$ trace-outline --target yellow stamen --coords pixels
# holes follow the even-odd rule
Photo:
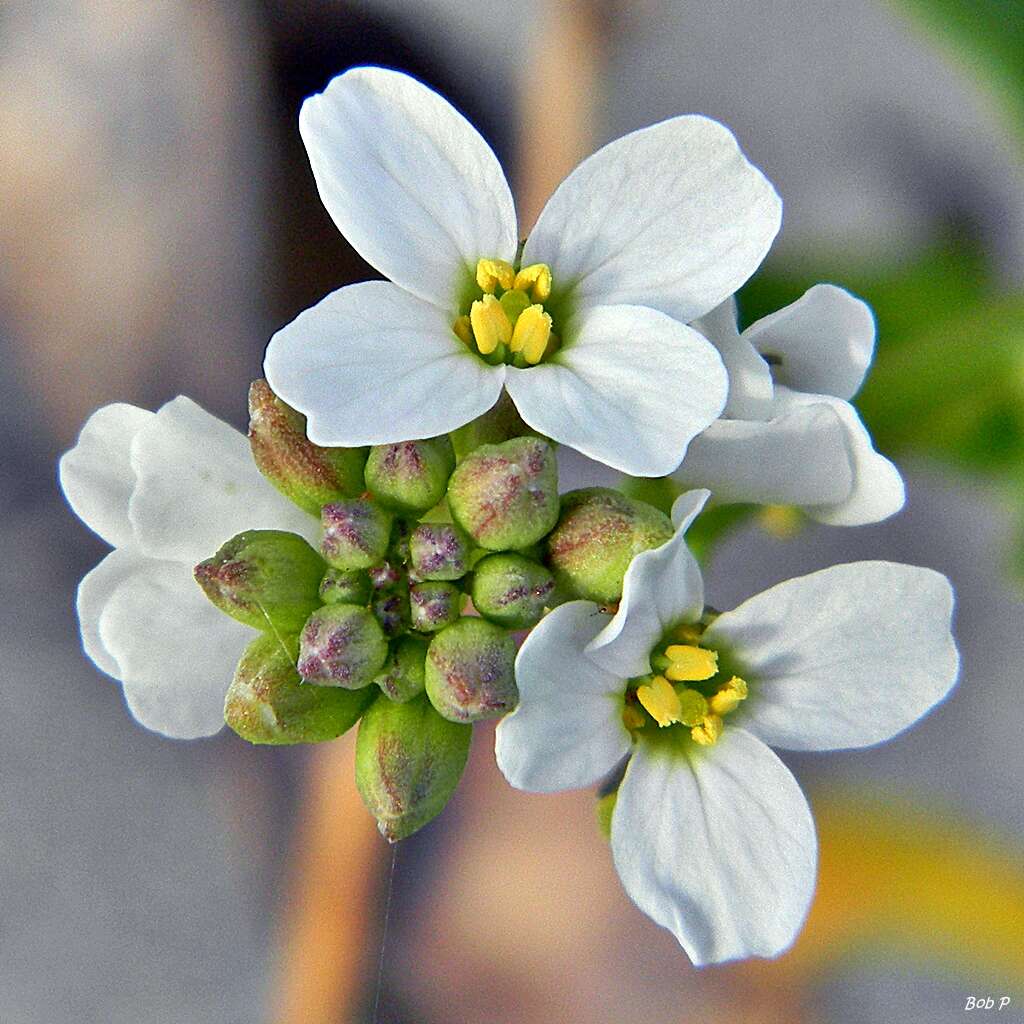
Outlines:
[[[474,343],[472,327],[470,317],[465,315],[459,317],[455,322],[453,326],[454,333],[463,343],[472,348]]]
[[[531,305],[521,313],[516,323],[510,346],[512,352],[522,351],[526,361],[532,365],[539,363],[546,349],[551,330],[552,320],[540,304]]]
[[[758,520],[761,526],[766,532],[779,539],[790,539],[798,533],[803,525],[803,515],[798,507],[785,505],[766,505],[759,511]]]
[[[718,658],[717,652],[708,650],[692,645],[669,645],[665,652],[671,663],[665,671],[667,678],[674,681],[700,681],[708,679],[718,672],[717,662]]]
[[[708,700],[696,690],[688,689],[677,690],[676,692],[680,702],[680,708],[679,721],[686,725],[691,727],[700,725],[709,712]]]
[[[702,631],[698,624],[684,624],[677,627],[672,633],[672,638],[683,644],[688,644],[695,645],[699,643]]]
[[[671,684],[662,676],[655,676],[649,685],[641,685],[636,691],[639,702],[655,720],[660,727],[665,727],[680,720],[681,705],[680,700]]]
[[[533,264],[521,269],[515,277],[514,288],[529,292],[535,302],[543,303],[550,297],[552,286],[552,278],[550,268],[545,264]]]
[[[488,355],[495,351],[499,343],[508,344],[512,335],[512,328],[507,316],[500,303],[492,294],[486,294],[482,300],[473,301],[470,312],[470,319],[477,347],[481,354]]]
[[[481,258],[478,262],[476,270],[476,282],[484,293],[493,294],[498,286],[505,290],[511,289],[516,278],[514,269],[511,264],[504,260]]]
[[[748,695],[748,688],[746,682],[738,676],[734,676],[725,684],[710,698],[709,703],[710,710],[717,715],[725,715],[734,710]]]
[[[637,708],[631,705],[626,705],[623,710],[622,715],[622,721],[626,728],[631,731],[642,728],[646,720],[642,712]]]
[[[702,723],[691,730],[691,735],[694,741],[703,746],[713,746],[721,736],[723,724],[720,716],[712,714],[705,717]]]

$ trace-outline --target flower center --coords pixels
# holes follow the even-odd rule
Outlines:
[[[680,725],[689,729],[692,741],[704,746],[714,745],[722,734],[724,717],[733,712],[748,695],[748,685],[740,676],[721,670],[718,651],[700,646],[701,629],[700,625],[685,625],[675,630],[666,643],[656,648],[651,657],[652,674],[632,681],[625,698],[623,722],[633,734],[655,723],[659,729]]]
[[[490,363],[510,363],[521,368],[537,364],[556,350],[559,341],[552,331],[552,318],[543,305],[551,296],[552,280],[550,269],[546,264],[533,264],[517,270],[508,261],[484,258],[477,261],[476,282],[482,297],[471,302],[468,312],[458,317],[453,326],[456,336]]]

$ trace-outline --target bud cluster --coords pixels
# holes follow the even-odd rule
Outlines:
[[[515,673],[516,631],[529,630],[554,605],[571,597],[617,602],[625,569],[635,552],[668,540],[672,526],[659,511],[614,492],[594,488],[559,497],[554,447],[541,437],[523,436],[462,450],[459,461],[448,436],[393,443],[355,450],[323,448],[308,441],[303,418],[258,381],[250,388],[250,439],[257,466],[284,495],[321,521],[317,547],[295,534],[262,530],[242,532],[195,569],[196,580],[216,607],[261,632],[240,661],[224,712],[228,723],[238,734],[254,743],[314,742],[334,738],[359,721],[356,784],[389,841],[409,835],[439,813],[449,798],[465,765],[473,722],[504,716],[518,701]]]

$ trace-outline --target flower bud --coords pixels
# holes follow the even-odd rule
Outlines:
[[[415,527],[409,539],[409,556],[412,573],[420,580],[454,580],[462,578],[468,571],[470,555],[470,540],[464,531],[452,523],[422,523]]]
[[[404,514],[422,513],[432,508],[443,498],[449,477],[455,466],[455,456],[451,441],[446,435],[434,438],[378,445],[371,448],[365,470],[366,486],[382,505]]]
[[[472,734],[471,727],[454,723],[439,716],[424,696],[398,704],[380,695],[368,708],[361,721],[356,742],[356,784],[365,805],[377,821],[380,832],[391,843],[410,836],[441,812],[457,786],[467,760]]]
[[[412,585],[409,592],[411,628],[422,632],[435,632],[449,626],[459,618],[463,601],[463,594],[453,583],[428,581]]]
[[[342,604],[367,605],[372,593],[371,576],[364,570],[347,570],[328,568],[320,584],[319,590],[320,598],[324,604]]]
[[[456,722],[469,722],[498,717],[513,709],[519,699],[514,672],[516,647],[512,637],[503,628],[479,618],[463,617],[436,635],[431,642],[427,656],[425,682],[426,692],[432,704],[443,717]]]
[[[392,521],[392,515],[371,501],[359,499],[326,504],[321,511],[323,534],[320,549],[324,558],[331,567],[341,569],[368,569],[381,563],[384,559],[389,545]]]
[[[356,692],[303,685],[288,652],[272,634],[261,634],[249,644],[239,663],[225,699],[225,723],[242,738],[255,744],[285,744],[321,742],[339,737],[356,722],[372,698],[372,690]]]
[[[469,454],[456,469],[449,482],[448,499],[453,518],[481,547],[497,551],[524,548],[536,542],[551,530],[558,518],[557,474],[554,451],[548,443],[537,437],[520,437],[495,445],[482,445]]]
[[[547,563],[553,571],[557,585],[567,596],[594,601],[600,604],[612,604],[620,600],[624,575],[632,559],[642,551],[662,545],[673,536],[673,527],[668,517],[652,506],[607,488],[587,488],[563,494],[558,523],[546,542]]]
[[[475,565],[471,593],[474,606],[481,615],[509,629],[523,629],[535,625],[543,615],[544,609],[553,598],[554,578],[544,566],[518,553],[500,553],[487,556]]]
[[[370,684],[383,665],[388,653],[387,641],[375,617],[365,608],[343,604],[332,604],[320,608],[310,616],[300,635],[298,673],[306,683],[355,690]]]
[[[409,627],[410,619],[410,607],[408,587],[403,584],[376,593],[371,604],[371,609],[385,635],[390,638],[397,636]]]
[[[194,577],[211,602],[230,616],[253,628],[287,634],[298,633],[309,614],[320,605],[318,588],[325,569],[322,559],[304,539],[293,533],[270,530],[251,530],[237,535],[222,546],[214,556],[199,563],[194,570]]]
[[[363,469],[367,456],[367,448],[329,448],[316,445],[307,439],[305,417],[284,403],[274,394],[265,380],[256,380],[249,388],[249,439],[254,460],[260,471],[287,497],[300,507],[316,516],[324,504],[358,495],[364,490]]]
[[[425,662],[428,644],[425,639],[411,636],[403,636],[393,642],[387,659],[383,668],[374,681],[390,700],[402,703],[409,700],[423,692],[425,683]]]

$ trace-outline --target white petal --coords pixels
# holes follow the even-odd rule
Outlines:
[[[405,74],[363,66],[334,78],[323,93],[307,98],[300,112],[300,130],[322,201],[343,234],[364,259],[404,289],[425,300],[453,310],[458,291],[481,256],[513,261],[519,241],[512,195],[494,152],[463,116],[435,92]]]
[[[853,476],[846,429],[838,413],[827,403],[784,408],[775,418],[765,421],[720,419],[691,442],[686,458],[673,477],[687,486],[703,486],[711,489],[718,501],[768,504],[819,505],[826,503],[840,503],[850,498]]]
[[[933,570],[887,562],[869,561],[836,566],[778,584],[719,617],[704,635],[709,646],[722,641],[747,675],[751,696],[742,706],[743,726],[772,745],[803,750],[861,747],[887,740],[916,721],[950,692],[958,673],[958,655],[951,632],[953,594],[948,579]]]
[[[737,312],[735,298],[731,297],[706,315],[692,322],[691,326],[713,343],[722,357],[729,379],[729,392],[723,415],[729,418],[763,420],[770,418],[774,388],[771,371],[767,363],[745,337],[740,336],[736,323]]]
[[[797,782],[779,759],[760,740],[728,724],[716,746],[703,749],[687,741],[686,753],[640,744],[628,767],[613,813],[611,843],[615,865],[627,893],[642,911],[673,933],[696,966],[752,956],[774,957],[791,945],[803,922],[813,896],[816,868],[816,840],[811,812]]]
[[[756,322],[743,335],[762,355],[776,357],[772,370],[773,380],[795,390],[832,395],[844,399],[852,398],[859,389],[873,357],[876,331],[874,317],[868,305],[843,289],[829,284],[820,284],[811,288],[796,302]]]
[[[632,559],[624,578],[622,597],[616,614],[587,647],[587,652],[605,668],[623,678],[636,677],[651,672],[649,658],[653,649],[671,629],[683,622],[695,622],[704,609],[703,581],[699,566],[685,542],[685,531],[710,497],[710,491],[690,491],[676,499],[672,512],[676,532],[668,542],[657,548],[642,552]]]
[[[222,727],[224,700],[237,662],[254,632],[220,612],[209,602],[193,579],[190,566],[145,558],[109,595],[99,620],[99,632],[104,647],[117,662],[129,708],[138,721],[147,728],[180,739],[192,738],[214,734]]]
[[[256,469],[246,437],[183,396],[166,403],[134,436],[130,457],[138,481],[129,505],[129,516],[142,551],[151,557],[186,563],[189,567],[211,555],[232,536],[247,529],[275,529],[293,531],[315,541],[318,521],[291,504]]]
[[[570,341],[549,361],[524,370],[509,367],[506,386],[524,420],[541,433],[634,477],[666,475],[679,464],[691,439],[717,417],[724,404],[728,384],[724,368],[716,349],[695,331],[654,310],[634,305],[586,309],[569,327]]]
[[[592,602],[574,601],[555,608],[527,637],[516,660],[516,674],[520,697],[519,707],[497,725],[496,757],[499,768],[514,787],[535,792],[547,792],[588,786],[608,774],[629,750],[631,739],[621,720],[625,682],[585,655],[586,645],[609,619]]]
[[[60,459],[59,479],[66,498],[77,516],[112,546],[126,545],[132,541],[132,529],[128,517],[128,503],[136,481],[129,456],[132,437],[142,425],[153,418],[153,413],[128,404],[116,403],[97,409],[85,423],[75,446]]]
[[[103,644],[100,634],[99,624],[102,613],[111,596],[123,582],[140,571],[149,560],[134,547],[126,547],[113,550],[83,578],[77,590],[76,605],[83,648],[85,652],[101,671],[116,679],[121,679],[122,673],[116,660]]]
[[[723,125],[701,116],[682,116],[632,133],[607,145],[578,166],[551,196],[526,243],[522,263],[549,263],[557,288],[571,286],[575,300],[584,304],[646,304],[687,322],[708,312],[738,289],[761,263],[779,229],[782,203],[767,179],[743,157],[732,134]]]
[[[905,490],[902,478],[896,466],[874,448],[871,437],[854,407],[848,402],[826,395],[813,395],[793,392],[779,386],[776,390],[777,406],[781,409],[825,403],[836,413],[843,427],[852,476],[848,495],[836,502],[828,501],[806,509],[807,514],[818,521],[832,525],[852,526],[878,522],[898,512],[905,502]]]
[[[307,434],[317,445],[353,447],[436,436],[466,424],[493,406],[500,394],[506,368],[486,364],[453,335],[451,317],[387,282],[367,282],[336,290],[275,334],[268,347],[264,367],[268,382],[278,396],[308,416]]]

